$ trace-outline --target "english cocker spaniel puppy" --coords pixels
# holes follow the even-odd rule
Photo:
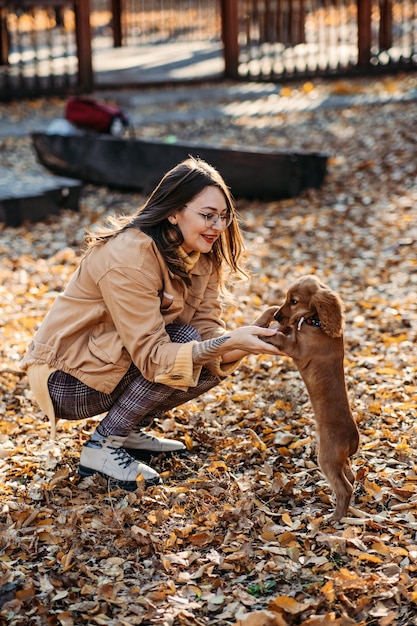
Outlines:
[[[343,338],[344,318],[344,306],[340,296],[323,283],[314,274],[302,277],[290,286],[283,304],[279,307],[270,307],[253,323],[264,328],[272,324],[279,329],[277,334],[265,340],[276,346],[293,359],[305,383],[313,409],[318,433],[318,462],[332,489],[336,499],[336,507],[328,522],[334,523],[346,516],[352,496],[355,477],[351,468],[350,457],[357,451],[359,443],[359,433],[349,405],[344,372],[344,342]]]

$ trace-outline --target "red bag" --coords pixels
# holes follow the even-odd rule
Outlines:
[[[112,134],[112,128],[116,120],[120,121],[123,127],[127,128],[129,125],[129,120],[127,115],[121,108],[87,97],[79,97],[75,96],[68,99],[65,112],[65,117],[70,123],[79,128],[95,131],[101,133]]]

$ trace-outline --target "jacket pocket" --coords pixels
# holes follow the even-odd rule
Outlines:
[[[88,346],[90,353],[97,359],[107,364],[111,363],[112,364],[121,366],[130,363],[131,360],[119,337],[113,328],[106,327],[105,324],[99,324],[94,329],[89,337]]]
[[[174,300],[174,296],[165,292],[161,292],[160,295],[161,300],[161,304],[160,308],[163,312],[164,311],[168,310],[171,306]]]
[[[194,293],[189,293],[187,296],[185,305],[194,312],[198,311],[200,307],[202,300],[201,296],[196,296],[192,294]]]

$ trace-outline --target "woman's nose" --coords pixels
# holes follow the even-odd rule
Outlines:
[[[216,221],[212,223],[212,228],[213,228],[220,231],[224,230],[223,223],[219,216]]]

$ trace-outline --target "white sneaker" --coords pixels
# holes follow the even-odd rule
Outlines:
[[[129,454],[135,458],[147,458],[158,455],[163,453],[168,455],[182,453],[186,452],[186,448],[184,444],[178,440],[162,438],[153,435],[138,429],[129,434],[124,443],[124,447],[128,450]]]
[[[158,473],[149,466],[134,459],[127,451],[124,447],[126,437],[114,436],[109,436],[98,441],[89,440],[82,448],[78,473],[83,477],[90,476],[97,473],[107,478],[115,480],[121,488],[131,491],[137,490],[141,475],[145,481],[146,486],[154,485],[163,483]]]

